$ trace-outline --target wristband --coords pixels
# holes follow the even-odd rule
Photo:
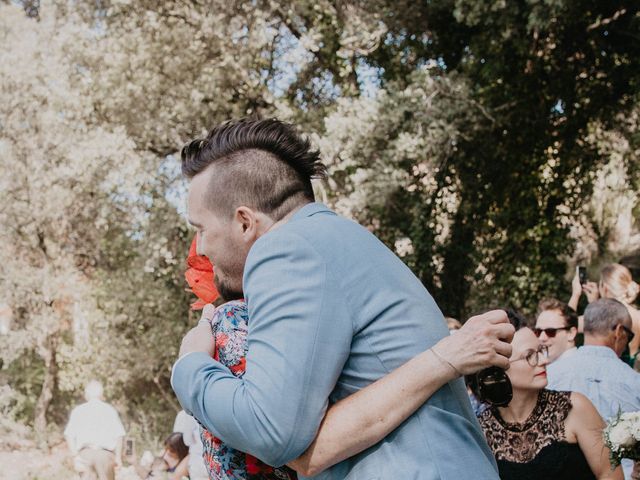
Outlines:
[[[442,362],[446,364],[452,368],[456,373],[457,375],[462,376],[464,375],[453,365],[453,364],[443,357],[438,353],[437,353],[433,347],[432,346],[429,350]]]

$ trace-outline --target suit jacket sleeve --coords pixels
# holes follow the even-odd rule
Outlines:
[[[203,353],[194,353],[182,358],[174,367],[173,387],[182,405],[208,429],[230,446],[253,455],[273,466],[283,465],[303,453],[314,438],[326,410],[328,400],[348,356],[353,333],[352,322],[335,294],[338,289],[321,254],[305,239],[295,234],[277,230],[259,239],[250,252],[245,269],[244,286],[250,314],[246,371],[244,378],[236,378],[222,365]]]

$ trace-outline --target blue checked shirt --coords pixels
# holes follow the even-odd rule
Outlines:
[[[575,391],[581,393],[590,399],[602,417],[606,420],[617,414],[620,408],[623,412],[634,411],[640,411],[640,373],[635,371],[616,356],[615,352],[610,348],[602,346],[583,346],[578,349],[576,353],[565,358],[560,358],[548,367],[548,389],[560,391]]]

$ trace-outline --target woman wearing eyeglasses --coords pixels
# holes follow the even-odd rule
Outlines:
[[[556,392],[547,390],[546,366],[549,362],[547,347],[541,344],[533,331],[516,320],[511,319],[516,331],[512,343],[512,354],[507,375],[512,385],[513,395],[511,402],[505,407],[491,407],[482,414],[479,419],[488,442],[496,458],[502,480],[521,480],[534,479],[557,480],[570,478],[575,480],[598,479],[624,479],[621,469],[610,470],[609,451],[603,444],[602,433],[605,424],[590,401],[582,395],[574,392]]]

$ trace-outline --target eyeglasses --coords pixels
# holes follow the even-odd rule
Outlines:
[[[635,337],[635,333],[632,330],[625,326],[621,324],[618,324],[611,329],[614,330],[619,326],[621,326],[626,333],[628,337],[628,343],[630,343],[633,339]]]
[[[530,350],[523,356],[517,359],[509,361],[512,363],[521,360],[526,360],[529,365],[533,367],[538,366],[540,359],[541,355],[544,359],[548,358],[548,346],[541,346],[536,350]]]
[[[543,332],[550,338],[554,338],[556,335],[557,331],[562,330],[568,330],[572,327],[560,327],[556,328],[534,328],[533,331],[538,338],[541,334]]]

